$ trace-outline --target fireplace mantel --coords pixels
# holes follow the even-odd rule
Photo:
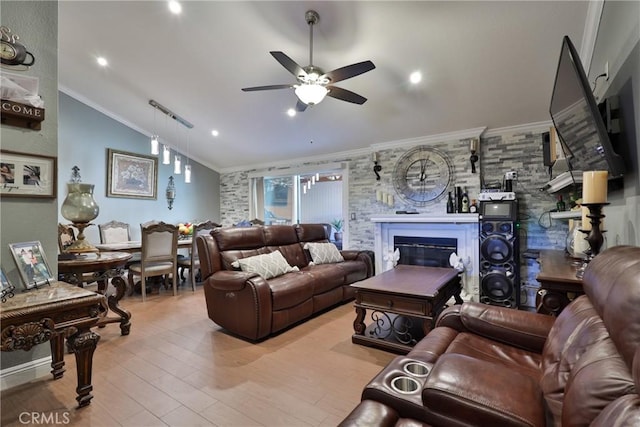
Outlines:
[[[450,214],[442,215],[420,214],[407,214],[385,215],[377,215],[371,217],[371,221],[375,223],[455,223],[479,223],[479,214],[475,213],[468,213],[466,214]]]
[[[374,245],[376,272],[378,274],[391,268],[385,260],[393,251],[395,236],[433,237],[445,237],[456,238],[458,247],[457,255],[462,258],[465,265],[463,276],[464,289],[462,295],[464,299],[478,301],[479,245],[479,214],[447,214],[443,215],[423,214],[404,214],[380,215],[372,216],[370,220],[374,223]]]

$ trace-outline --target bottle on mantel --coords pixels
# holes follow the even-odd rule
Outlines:
[[[468,195],[465,190],[465,192],[463,192],[461,200],[461,213],[469,213],[470,202],[469,199]]]
[[[449,213],[454,213],[455,211],[454,200],[453,202],[452,191],[448,192],[448,197],[446,205],[446,212]]]
[[[469,208],[469,212],[472,213],[477,213],[477,201],[476,199],[472,199],[471,204]]]
[[[558,212],[562,212],[565,211],[566,206],[564,201],[562,195],[558,195],[558,200],[556,206],[557,206],[557,210]]]

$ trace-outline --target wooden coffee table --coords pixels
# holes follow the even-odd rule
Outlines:
[[[463,303],[460,297],[461,285],[458,270],[450,268],[428,267],[409,265],[398,265],[393,269],[351,285],[356,289],[355,303],[356,315],[352,342],[405,354],[410,351],[415,343],[430,331],[437,316],[446,306],[446,302],[453,296],[457,304]],[[367,327],[364,322],[367,310],[371,311],[371,324]]]

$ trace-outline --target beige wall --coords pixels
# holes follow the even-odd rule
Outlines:
[[[19,36],[21,41],[35,57],[35,63],[29,70],[18,73],[39,78],[39,93],[44,100],[45,116],[41,130],[37,131],[2,125],[0,129],[0,142],[2,150],[12,150],[21,152],[57,156],[58,146],[58,119],[57,110],[58,98],[57,83],[58,79],[57,64],[57,1],[6,1],[0,3],[0,24],[8,27]],[[2,198],[0,204],[0,262],[12,282],[21,290],[22,287],[17,269],[7,245],[12,242],[41,241],[52,269],[57,276],[57,199],[11,198]],[[29,352],[2,353],[1,365],[3,369],[32,360],[49,356],[49,345],[41,345]],[[11,71],[3,67],[2,72]]]

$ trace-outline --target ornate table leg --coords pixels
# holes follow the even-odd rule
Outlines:
[[[366,309],[359,307],[355,307],[356,313],[356,318],[354,321],[353,325],[355,333],[359,335],[364,335],[366,328],[365,323],[364,325],[364,320],[366,313]]]
[[[127,286],[125,280],[120,276],[116,276],[112,278],[112,284],[116,289],[115,295],[108,295],[108,305],[111,310],[121,316],[120,325],[121,335],[129,335],[131,324],[130,320],[131,316],[131,313],[125,309],[119,306],[118,302],[125,295]]]
[[[64,342],[65,334],[62,332],[57,332],[50,341],[51,352],[52,356],[52,364],[51,362],[52,369],[51,373],[54,379],[58,379],[61,378],[66,370],[64,367],[65,366],[64,357]]]
[[[76,391],[78,395],[76,399],[81,407],[88,405],[93,397],[91,393],[93,387],[91,386],[92,374],[92,361],[93,355],[100,337],[98,334],[88,330],[84,330],[76,333],[68,338],[68,342],[76,357],[77,375],[77,386]]]

